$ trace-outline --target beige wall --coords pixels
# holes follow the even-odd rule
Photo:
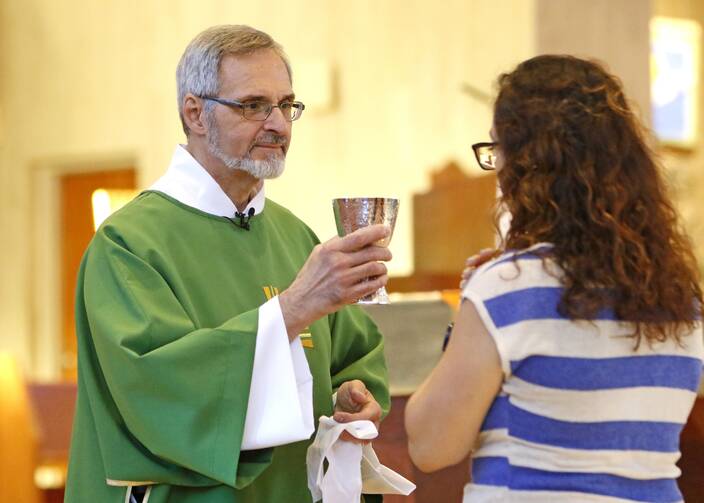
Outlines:
[[[537,25],[536,34],[536,49],[538,53],[548,53],[569,54],[599,60],[607,64],[608,68],[622,80],[627,95],[632,101],[646,124],[650,124],[649,55],[649,22],[651,15],[651,0],[538,0],[536,6]]]
[[[284,44],[293,62],[295,74],[323,67],[336,83],[322,86],[337,96],[331,105],[309,110],[295,128],[286,175],[268,185],[267,194],[292,209],[325,238],[334,233],[329,199],[344,194],[391,194],[402,198],[402,209],[393,245],[392,273],[407,274],[411,268],[411,194],[426,188],[428,171],[454,158],[471,170],[469,144],[486,139],[490,121],[490,107],[460,92],[463,81],[490,93],[495,75],[534,53],[534,0],[452,0],[448,1],[362,0],[353,2],[313,0],[258,2],[159,0],[129,2],[114,0],[4,0],[0,5],[0,219],[3,241],[0,251],[0,350],[7,349],[20,357],[25,369],[42,378],[58,374],[57,294],[53,229],[56,220],[53,182],[57,173],[70,168],[82,169],[133,159],[143,188],[156,179],[168,163],[174,144],[183,140],[175,107],[174,69],[183,47],[199,30],[216,23],[248,23],[268,31]],[[318,83],[297,91],[302,100],[315,101]]]
[[[344,194],[390,194],[402,198],[402,209],[392,247],[395,255],[391,273],[404,274],[411,272],[411,194],[427,189],[428,171],[456,158],[468,171],[474,170],[468,145],[486,138],[491,118],[489,106],[461,92],[463,82],[491,95],[496,74],[539,52],[571,52],[604,60],[624,81],[628,92],[648,118],[647,22],[652,8],[650,0],[415,0],[311,0],[259,2],[156,0],[128,2],[113,0],[5,0],[0,3],[0,228],[4,240],[0,252],[0,349],[14,352],[33,375],[47,378],[59,375],[57,313],[55,176],[62,171],[134,162],[143,188],[162,174],[175,144],[183,140],[175,106],[174,66],[187,42],[202,28],[219,23],[247,23],[268,31],[284,44],[294,64],[294,87],[302,100],[312,104],[329,90],[332,100],[310,108],[296,125],[286,173],[266,186],[268,195],[292,209],[325,238],[334,233],[329,199]],[[653,0],[656,14],[677,7],[679,14],[703,16],[698,2]],[[693,168],[700,158],[699,150],[677,158],[689,180],[703,181]],[[330,79],[305,79],[319,70]]]

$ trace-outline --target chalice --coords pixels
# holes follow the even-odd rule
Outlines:
[[[333,199],[333,209],[338,235],[341,237],[351,233],[363,227],[375,224],[387,224],[391,230],[389,236],[373,244],[385,247],[389,245],[393,232],[398,210],[399,200],[393,198],[371,197],[355,197],[353,198],[341,198]],[[356,304],[389,304],[389,298],[385,288],[381,286],[379,290],[358,300]]]

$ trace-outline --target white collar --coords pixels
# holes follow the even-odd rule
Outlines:
[[[182,145],[178,145],[175,150],[170,164],[165,174],[148,189],[161,192],[188,206],[213,215],[233,218],[237,210],[234,204],[219,185],[205,169]],[[254,208],[254,214],[258,214],[263,211],[265,203],[264,185],[248,204],[243,213],[247,214],[250,208]]]

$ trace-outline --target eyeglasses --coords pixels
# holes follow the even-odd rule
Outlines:
[[[478,163],[481,169],[486,170],[496,170],[496,154],[495,150],[498,146],[498,143],[494,142],[482,142],[471,145]]]
[[[266,121],[274,108],[279,108],[286,120],[290,122],[299,119],[306,105],[299,101],[286,101],[276,105],[270,103],[266,101],[260,101],[256,100],[243,102],[210,96],[201,96],[202,99],[215,102],[226,106],[238,108],[245,119],[255,121]]]

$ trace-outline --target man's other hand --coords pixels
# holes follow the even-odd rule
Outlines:
[[[333,418],[340,423],[347,423],[358,420],[369,420],[373,422],[378,430],[382,412],[381,407],[366,387],[362,381],[359,380],[345,381],[338,389],[334,415]],[[364,444],[369,443],[369,440],[362,440],[354,437],[346,431],[339,437],[343,440]]]

